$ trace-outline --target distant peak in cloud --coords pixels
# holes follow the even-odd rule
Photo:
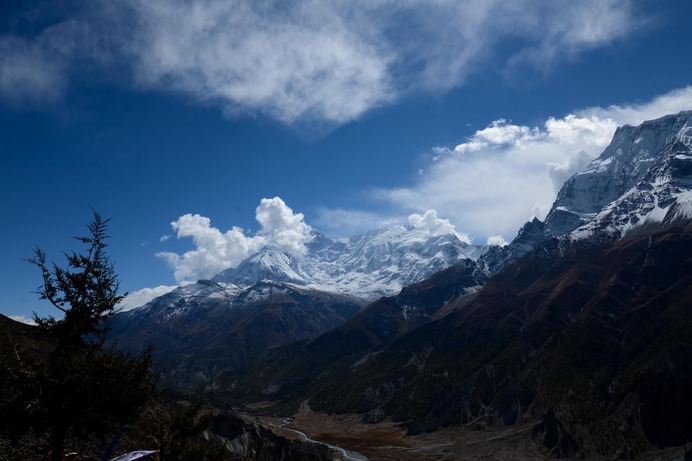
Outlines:
[[[503,235],[494,235],[496,236],[492,236],[488,237],[487,241],[487,245],[490,246],[499,246],[503,247],[507,245],[509,243],[501,236]]]
[[[312,239],[311,232],[312,228],[304,222],[304,215],[301,213],[294,214],[292,209],[288,207],[282,199],[278,197],[270,199],[262,199],[260,204],[256,210],[256,219],[262,225],[258,235],[267,238],[267,244],[289,254],[303,254],[306,250],[306,244]]]
[[[301,254],[305,252],[305,246],[311,239],[311,227],[306,224],[301,213],[295,214],[278,196],[271,199],[262,199],[256,210],[256,218],[262,228],[253,236],[246,235],[242,228],[234,227],[224,233],[211,225],[211,220],[198,214],[185,214],[170,224],[178,238],[192,238],[195,248],[181,255],[171,252],[161,252],[156,254],[167,261],[175,270],[174,275],[178,282],[209,278],[223,270],[236,266],[246,258],[266,246],[271,246],[289,254]]]
[[[465,234],[461,234],[457,232],[454,225],[452,225],[448,219],[438,218],[436,210],[432,209],[426,211],[423,215],[412,213],[408,218],[409,225],[416,229],[421,229],[432,235],[440,235],[455,234],[462,241],[468,244],[472,244],[470,238]]]

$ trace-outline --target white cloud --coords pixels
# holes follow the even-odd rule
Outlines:
[[[80,53],[78,43],[85,33],[79,22],[67,21],[60,24],[48,27],[32,40],[13,36],[0,36],[0,96],[16,104],[26,101],[36,103],[55,101],[61,96],[68,84],[70,62]]]
[[[294,214],[292,210],[287,206],[283,200],[278,197],[270,199],[262,199],[260,204],[256,210],[256,219],[262,226],[257,236],[262,236],[266,238],[268,244],[284,252],[291,254],[303,254],[306,250],[305,246],[311,239],[311,227],[303,221],[304,217],[302,213]]]
[[[85,66],[93,67],[82,76],[105,71],[145,91],[166,91],[185,95],[198,103],[215,105],[231,116],[262,113],[288,124],[304,121],[338,124],[356,119],[370,109],[388,104],[410,91],[445,91],[462,85],[469,76],[487,68],[486,63],[492,62],[494,69],[528,63],[532,67],[549,68],[560,62],[627,36],[641,25],[632,0],[593,0],[582,2],[563,0],[524,1],[476,0],[358,0],[350,2],[325,2],[310,0],[287,2],[257,2],[250,0],[211,0],[192,2],[184,0],[126,0],[121,2],[83,1],[82,7],[65,10],[64,20],[29,37],[0,36],[0,91],[7,99],[54,100],[62,96],[73,73]]]
[[[28,318],[24,315],[11,315],[7,317],[13,320],[22,323],[29,325],[36,325],[36,323],[33,318]]]
[[[271,4],[246,1],[173,2],[165,1],[129,2],[141,25],[136,36],[126,44],[126,51],[132,58],[136,81],[142,88],[181,91],[203,102],[218,102],[229,113],[263,112],[283,122],[290,123],[302,118],[322,120],[339,123],[356,118],[369,108],[382,104],[390,98],[387,54],[373,43],[352,29],[341,11],[328,3],[307,1],[287,3],[278,8]]]
[[[437,211],[432,209],[426,211],[423,215],[414,213],[409,216],[408,219],[409,225],[417,229],[421,229],[434,236],[437,235],[444,235],[452,233],[456,234],[459,239],[464,242],[470,244],[471,241],[467,234],[461,234],[457,232],[454,225],[452,225],[448,219],[437,218]]]
[[[234,227],[224,233],[212,226],[209,218],[198,215],[186,214],[170,224],[176,232],[178,239],[188,237],[192,238],[195,249],[186,252],[182,255],[170,252],[161,252],[156,255],[162,257],[175,269],[174,276],[177,281],[192,280],[209,278],[227,268],[235,266],[248,256],[257,251],[267,242],[261,237],[247,237],[242,229]]]
[[[145,288],[128,294],[118,306],[119,309],[123,311],[127,311],[144,305],[150,301],[171,291],[179,286],[166,286],[162,285],[154,288]]]
[[[168,241],[171,237],[171,235],[167,234],[165,234],[160,237],[159,241],[162,242]]]
[[[573,59],[581,53],[609,44],[618,39],[626,36],[636,29],[644,25],[645,21],[636,17],[633,11],[635,4],[628,0],[588,0],[574,3],[554,2],[554,8],[541,8],[540,15],[526,2],[517,2],[515,11],[517,20],[513,25],[518,29],[515,34],[528,42],[510,60],[511,67],[527,63],[542,67],[547,67],[559,59]]]
[[[487,241],[487,245],[490,246],[505,246],[509,243],[500,235],[494,235],[496,236],[492,236],[488,237]]]
[[[171,252],[161,252],[156,255],[163,258],[175,269],[174,276],[179,282],[210,278],[225,269],[235,267],[245,259],[268,244],[290,254],[299,254],[305,251],[305,245],[310,239],[311,228],[303,222],[303,215],[294,213],[278,196],[272,199],[262,199],[256,210],[256,217],[262,228],[253,236],[247,236],[241,227],[233,227],[224,233],[212,226],[209,218],[196,214],[186,214],[170,224],[176,233],[178,239],[187,237],[192,238],[195,249],[188,251],[181,255]]]
[[[638,125],[647,120],[655,119],[670,114],[692,109],[692,85],[687,87],[676,89],[664,94],[657,96],[650,101],[636,104],[622,106],[618,105],[612,105],[604,108],[600,107],[592,107],[584,109],[577,113],[583,116],[593,116],[601,118],[612,118],[618,126],[627,124],[632,125]]]
[[[692,87],[686,87],[657,97],[648,102],[626,106],[594,107],[578,110],[564,117],[549,117],[542,126],[525,126],[498,119],[453,148],[437,147],[432,149],[433,158],[428,167],[411,186],[392,189],[379,189],[372,192],[373,199],[386,201],[391,207],[389,213],[432,209],[449,218],[451,223],[473,237],[485,239],[491,236],[502,235],[514,236],[521,225],[533,217],[544,218],[549,210],[557,192],[567,178],[581,170],[607,147],[617,126],[628,124],[634,124],[692,108]]]
[[[487,128],[478,131],[466,142],[456,146],[454,151],[461,154],[478,151],[492,147],[515,146],[520,146],[539,139],[545,135],[540,129],[523,126],[513,125],[503,118],[492,122]],[[436,148],[436,151],[443,152],[440,148]]]

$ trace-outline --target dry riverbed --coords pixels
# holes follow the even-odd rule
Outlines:
[[[313,439],[366,455],[371,461],[412,460],[420,461],[445,460],[546,460],[550,458],[540,453],[531,438],[532,425],[479,431],[470,431],[459,428],[442,429],[433,433],[407,437],[405,429],[388,420],[377,424],[364,424],[358,415],[330,415],[314,412],[294,417],[286,427],[296,429],[307,434]],[[275,432],[288,438],[299,438],[298,434],[282,428],[283,420],[276,418],[262,418],[264,423],[272,427]]]
[[[274,432],[287,438],[300,439],[300,435],[289,429],[295,429],[306,434],[312,439],[365,455],[372,461],[422,461],[495,460],[542,461],[555,459],[541,452],[531,437],[533,424],[473,431],[459,427],[455,427],[439,430],[433,433],[414,436],[406,436],[406,430],[398,424],[387,420],[376,424],[364,424],[359,415],[332,415],[316,412],[310,412],[290,419],[287,425],[286,419],[265,417],[256,418],[262,423],[272,428]],[[686,450],[692,453],[692,442],[685,447],[678,447],[646,453],[639,456],[635,461],[680,461],[685,459]],[[604,459],[597,456],[589,459]],[[340,459],[338,452],[334,459]]]

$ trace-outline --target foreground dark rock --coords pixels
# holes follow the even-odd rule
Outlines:
[[[206,433],[209,439],[221,444],[229,451],[249,459],[261,461],[333,461],[332,451],[325,445],[290,439],[285,438],[274,433],[268,428],[252,420],[235,415],[224,413],[212,417],[210,432]]]

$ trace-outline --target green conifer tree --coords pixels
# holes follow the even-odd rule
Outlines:
[[[47,300],[63,314],[62,318],[33,316],[42,334],[51,342],[53,349],[36,375],[38,393],[37,397],[39,411],[34,413],[35,426],[39,429],[43,425],[48,430],[52,461],[62,461],[66,437],[96,437],[105,441],[120,425],[136,417],[138,411],[151,396],[155,389],[150,371],[151,350],[139,355],[130,355],[112,345],[107,347],[106,340],[110,317],[116,312],[116,307],[126,294],[118,294],[119,282],[113,265],[106,253],[107,221],[94,211],[93,221],[88,225],[90,235],[75,238],[87,247],[85,252],[65,254],[68,265],[64,268],[47,261],[45,253],[37,247],[33,258],[27,260],[41,269],[43,282],[37,291],[41,298]]]

